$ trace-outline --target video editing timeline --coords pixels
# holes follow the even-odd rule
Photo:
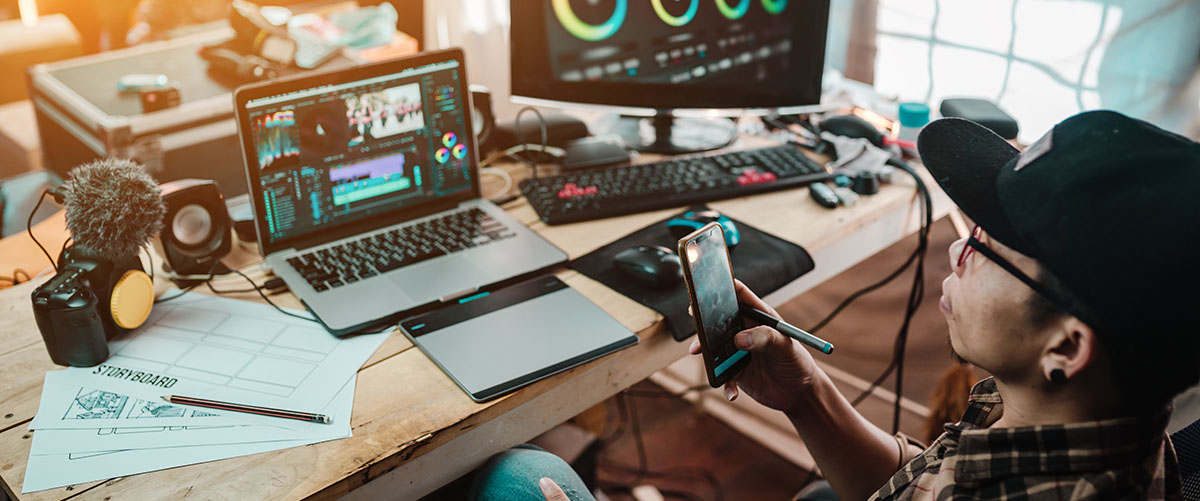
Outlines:
[[[293,110],[285,110],[262,115],[251,121],[252,129],[255,136],[256,151],[259,164],[265,168],[277,162],[284,163],[290,161],[298,160],[300,153],[294,114]]]
[[[442,63],[411,75],[395,75],[308,90],[266,100],[270,105],[251,106],[248,116],[254,130],[253,139],[259,162],[259,174],[270,242],[311,233],[332,222],[347,222],[422,203],[472,186],[466,147],[458,138],[468,132],[458,98],[461,86],[457,64]],[[286,147],[288,154],[273,154]]]
[[[773,74],[786,72],[792,47],[792,15],[803,15],[798,8],[788,9],[788,0],[552,0],[552,8],[546,13],[552,73],[562,81],[630,81],[648,83],[693,83],[728,78],[745,85],[747,74],[761,82]],[[745,71],[747,64],[753,71]]]
[[[354,203],[387,195],[394,196],[407,192],[417,193],[421,185],[420,169],[410,169],[411,175],[406,175],[405,167],[406,157],[416,155],[416,148],[406,152],[390,153],[356,162],[337,166],[329,171],[329,178],[332,184],[332,198],[334,206],[350,207]]]

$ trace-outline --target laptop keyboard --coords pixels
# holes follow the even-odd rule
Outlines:
[[[430,259],[514,236],[515,232],[480,209],[471,208],[389,231],[289,258],[287,262],[318,292],[329,290],[389,271]]]

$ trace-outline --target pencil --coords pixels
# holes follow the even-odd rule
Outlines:
[[[239,404],[216,401],[191,397],[166,395],[161,397],[166,401],[174,404],[187,405],[240,412],[312,422],[326,424],[332,423],[331,417],[325,415]]]
[[[763,311],[748,305],[739,303],[741,313],[749,317],[753,320],[766,326],[774,328],[783,334],[800,342],[820,351],[825,354],[831,354],[834,348],[834,345],[816,336],[772,316]]]

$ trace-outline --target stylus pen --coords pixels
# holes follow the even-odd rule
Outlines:
[[[761,324],[775,329],[785,335],[811,347],[820,351],[825,354],[831,354],[834,349],[834,345],[814,335],[776,318],[765,312],[751,306],[739,303],[741,313],[749,317],[753,320]]]
[[[327,424],[333,423],[331,418],[325,415],[247,405],[223,402],[190,397],[167,395],[162,397],[165,401],[176,404],[196,406],[224,410],[249,413],[254,414]]]

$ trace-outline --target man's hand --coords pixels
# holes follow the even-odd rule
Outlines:
[[[562,489],[553,480],[544,477],[540,479],[539,486],[546,501],[570,501],[568,497]]]
[[[739,394],[739,387],[757,401],[769,407],[786,412],[794,408],[817,369],[810,353],[799,343],[771,328],[763,326],[755,326],[737,333],[734,338],[735,347],[752,353],[750,364],[724,386],[725,397],[733,401]],[[778,312],[761,300],[740,281],[734,280],[738,301],[757,308],[778,318]],[[701,353],[699,340],[693,340],[688,351],[695,356]]]

